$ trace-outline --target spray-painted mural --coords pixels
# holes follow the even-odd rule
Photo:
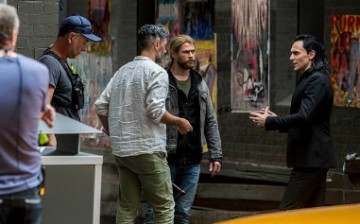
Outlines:
[[[216,36],[213,32],[214,12],[214,0],[198,0],[200,1],[189,0],[180,2],[179,0],[158,0],[156,9],[157,22],[163,24],[168,30],[171,36],[175,36],[181,34],[186,34],[195,39],[196,51],[196,58],[197,64],[195,69],[201,74],[208,85],[212,97],[212,101],[216,112],[217,110],[217,71],[216,48]],[[161,64],[166,65],[170,55],[167,55]]]
[[[269,105],[269,21],[269,4],[270,0],[232,0],[232,17],[233,35],[232,56],[231,61],[232,65],[231,70],[231,107],[233,112],[246,112],[256,110]]]
[[[104,89],[111,78],[113,74],[112,67],[112,58],[109,56],[102,56],[91,53],[83,54],[76,57],[72,62],[78,74],[80,74],[85,86],[85,103],[84,108],[80,111],[81,115],[81,121],[84,123],[96,128],[100,129],[101,125],[97,116],[94,109],[94,103]]]
[[[77,72],[81,77],[85,86],[85,103],[84,108],[80,111],[81,121],[86,124],[98,129],[101,129],[101,124],[95,112],[94,103],[109,82],[113,74],[112,67],[113,67],[111,54],[112,50],[112,43],[109,26],[110,22],[110,8],[111,0],[88,0],[88,17],[92,24],[94,32],[103,39],[101,42],[95,43],[89,43],[88,48],[88,52],[80,55],[71,61]],[[82,135],[88,139],[87,140],[93,139],[90,143],[95,145],[99,144],[103,145],[109,143],[108,139],[104,139],[100,137],[97,138],[93,135]]]
[[[109,55],[112,50],[112,39],[110,33],[110,12],[111,0],[88,0],[88,19],[92,22],[93,32],[102,38],[102,42],[93,42],[89,43],[89,48],[88,52],[93,52],[99,55]]]
[[[212,101],[215,111],[217,111],[217,68],[216,53],[217,55],[216,49],[217,51],[216,44],[216,38],[215,38],[211,40],[200,40],[196,41],[196,55],[199,73],[200,73],[207,84],[212,98]],[[216,35],[213,36],[216,37]]]
[[[179,34],[180,32],[180,7],[179,0],[158,0],[157,3],[156,11],[157,19],[156,23],[159,23],[165,26],[165,27],[169,32],[171,36],[175,36]]]
[[[208,0],[204,1],[204,0],[197,1],[191,0],[187,0],[185,6],[185,14],[182,29],[182,33],[185,33],[195,39],[200,40],[212,40],[214,37],[213,29],[214,15],[214,6],[215,2]]]
[[[360,46],[359,42],[360,34],[360,15],[333,15],[331,22],[331,45],[330,64],[331,78],[334,91],[334,105],[344,107],[353,107],[360,108]]]

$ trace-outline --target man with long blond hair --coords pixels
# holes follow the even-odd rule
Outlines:
[[[171,173],[171,178],[174,184],[184,190],[186,194],[174,189],[175,211],[174,223],[189,223],[191,208],[193,203],[200,174],[200,167],[203,151],[207,149],[209,154],[209,170],[213,176],[219,173],[221,169],[221,161],[222,157],[221,142],[217,124],[209,90],[205,82],[199,74],[194,70],[195,64],[195,42],[189,35],[180,35],[173,38],[170,44],[170,56],[171,60],[167,69],[169,80],[169,90],[166,105],[167,110],[174,115],[187,119],[193,127],[193,131],[181,136],[175,126],[170,124],[167,125],[167,145],[168,161]],[[152,213],[150,207],[146,215],[145,223],[152,223]]]
[[[186,119],[171,115],[166,109],[165,105],[168,89],[168,78],[165,70],[155,62],[165,54],[168,34],[161,25],[146,24],[139,29],[137,37],[139,46],[141,50],[141,55],[137,56],[131,61],[122,66],[115,74],[95,104],[96,111],[104,128],[104,132],[109,134],[120,178],[118,200],[118,206],[116,218],[116,223],[134,223],[141,198],[142,191],[144,196],[154,206],[154,223],[172,223],[174,214],[174,201],[172,197],[172,188],[169,168],[166,159],[166,124],[172,124],[182,134],[186,134],[192,131],[192,127]]]

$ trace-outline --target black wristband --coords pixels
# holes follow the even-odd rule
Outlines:
[[[110,132],[106,131],[103,127],[102,132],[109,136],[109,133]]]

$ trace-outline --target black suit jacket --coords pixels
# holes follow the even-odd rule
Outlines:
[[[266,130],[274,130],[278,129],[282,132],[288,132],[287,163],[288,167],[297,168],[328,168],[336,166],[335,155],[331,138],[330,125],[330,119],[333,102],[333,92],[330,81],[329,76],[319,71],[312,72],[306,71],[302,75],[293,94],[290,112],[290,115],[280,116],[268,116],[265,124]]]

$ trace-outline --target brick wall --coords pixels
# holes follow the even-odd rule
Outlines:
[[[338,166],[341,167],[345,154],[349,152],[360,152],[360,140],[359,136],[360,130],[360,109],[349,108],[335,107],[334,110],[331,123],[333,138],[338,157]],[[330,40],[331,18],[331,14],[349,14],[360,15],[360,2],[355,0],[344,1],[338,0],[330,1],[332,0],[327,0],[324,6],[324,45],[328,55],[330,51]]]
[[[111,10],[110,31],[114,38],[115,43],[114,44],[113,63],[114,71],[116,71],[123,65],[134,58],[136,56],[137,46],[136,38],[137,32],[137,1],[131,0],[123,0],[119,1],[111,1]]]
[[[271,0],[270,25],[270,105],[273,111],[279,114],[287,114],[290,106],[278,106],[278,102],[291,94],[295,86],[296,77],[289,62],[289,51],[293,38],[299,30],[320,30],[317,34],[323,34],[325,47],[329,56],[330,42],[330,19],[332,14],[360,14],[360,2],[356,0],[347,1],[335,0],[337,1],[327,0],[320,6],[325,8],[317,11],[323,12],[323,21],[324,25],[317,23],[306,24],[305,20],[298,22],[298,10],[299,0]],[[286,166],[285,160],[286,150],[286,135],[275,131],[267,132],[254,126],[250,121],[247,113],[236,113],[227,112],[219,114],[218,118],[225,160],[246,161],[277,166]],[[360,186],[352,187],[355,183],[344,174],[341,169],[343,162],[344,155],[349,152],[360,152],[360,109],[334,107],[331,124],[334,146],[336,150],[338,162],[338,167],[331,170],[328,180],[328,190],[327,203],[331,204],[348,203],[360,202]],[[218,0],[216,3],[215,30],[218,34],[218,60],[218,108],[226,108],[230,103],[230,60],[231,11],[231,0]],[[299,24],[306,26],[319,26],[317,27],[299,27]],[[310,12],[317,8],[307,8]]]
[[[289,51],[293,37],[297,35],[298,30],[297,13],[298,0],[271,0],[270,27],[270,105],[273,110],[279,114],[288,113],[289,107],[275,105],[281,100],[292,93],[295,86],[295,75],[289,62]],[[245,113],[236,113],[226,112],[218,115],[224,153],[225,158],[230,159],[245,160],[285,166],[286,139],[286,135],[275,132],[266,132],[262,129],[257,128],[248,120],[249,115]],[[218,58],[218,103],[219,108],[226,108],[230,103],[230,58],[231,54],[230,49],[231,19],[231,0],[218,0],[216,3],[216,14],[215,31],[218,35]],[[340,169],[345,152],[360,152],[360,139],[358,136],[360,132],[360,113],[359,109],[347,108],[341,108],[335,107],[331,122],[333,137],[338,159],[338,166]],[[360,10],[360,2],[355,0],[349,1],[333,1],[327,0],[324,5],[324,20],[325,26],[317,29],[324,29],[324,41],[326,49],[329,49],[330,31],[330,18],[331,14],[336,13],[359,14]]]
[[[332,124],[333,138],[338,155],[339,165],[340,166],[346,153],[351,152],[360,152],[360,109],[335,107],[332,119]],[[360,1],[354,0],[343,1],[339,0],[335,0],[333,1],[327,0],[324,6],[324,13],[325,11],[324,20],[324,44],[329,53],[330,45],[331,14],[347,14],[360,15]]]
[[[255,161],[262,163],[268,163],[276,165],[285,165],[285,148],[286,136],[273,132],[266,132],[262,129],[257,128],[250,122],[248,113],[238,113],[224,112],[219,114],[218,118],[222,140],[222,144],[225,158],[228,159]],[[272,105],[291,94],[295,83],[295,76],[292,74],[288,58],[291,41],[297,30],[296,23],[297,1],[293,0],[272,0],[270,10],[270,78],[270,100]],[[231,71],[230,62],[231,54],[230,50],[231,42],[231,0],[218,0],[215,6],[216,13],[215,20],[215,31],[219,37],[217,42],[218,50],[218,107],[224,111],[230,103],[230,81]],[[276,112],[287,112],[287,108],[281,108],[272,106]]]
[[[17,8],[20,21],[20,27],[17,45],[17,52],[33,58],[38,58],[42,53],[45,48],[54,41],[57,35],[58,29],[59,1],[57,0],[38,1],[32,0],[8,0],[7,4],[11,5]]]
[[[227,110],[230,104],[230,84],[231,32],[231,0],[215,0],[215,30],[217,34],[218,62],[218,107],[223,112],[218,114],[218,118],[225,160],[239,160],[254,161],[265,164],[285,166],[286,135],[275,132],[266,132],[262,129],[257,128],[249,121],[247,113],[232,113]],[[295,76],[288,60],[291,43],[298,30],[297,13],[298,0],[271,0],[270,15],[270,105],[273,110],[280,114],[288,113],[289,107],[275,105],[281,100],[291,94],[295,86]],[[48,44],[53,42],[57,34],[59,11],[59,0],[40,1],[26,0],[9,0],[8,4],[15,6],[18,10],[21,22],[18,44],[18,52],[36,58]],[[137,24],[136,17],[137,5],[135,0],[122,0],[120,1],[112,1],[111,24],[111,33],[114,37],[114,70],[133,58],[136,53],[136,30]],[[345,152],[360,152],[360,114],[358,109],[346,108],[334,108],[333,116],[331,122],[334,142],[338,157],[338,165],[340,169]],[[101,214],[103,223],[107,221],[112,222],[116,207],[117,181],[117,172],[109,149],[99,152],[104,155],[103,177]],[[324,30],[324,41],[326,49],[329,49],[330,17],[332,13],[360,14],[360,0],[324,0],[324,27],[318,28]],[[333,188],[342,188],[344,184],[333,184]],[[345,192],[336,192],[340,195],[333,202],[344,196]],[[344,182],[343,177],[339,177],[339,181]],[[92,153],[100,153],[95,149]]]
[[[129,0],[122,0],[120,1],[111,1],[110,22],[110,34],[113,39],[112,66],[112,70],[115,72],[124,64],[133,59],[136,54],[137,45],[136,41],[137,27],[137,22],[136,17],[137,13],[137,1]],[[114,157],[111,153],[111,148],[95,147],[88,147],[88,145],[85,141],[81,149],[83,151],[95,154],[99,154],[103,156],[102,182],[101,191],[101,214],[100,221],[102,224],[115,222],[115,217],[116,213],[118,188],[119,179]],[[78,14],[87,18],[88,18],[88,9],[87,0],[79,0],[73,1],[67,0],[63,15],[65,17]],[[100,94],[105,86],[100,87],[99,84],[97,87]]]

